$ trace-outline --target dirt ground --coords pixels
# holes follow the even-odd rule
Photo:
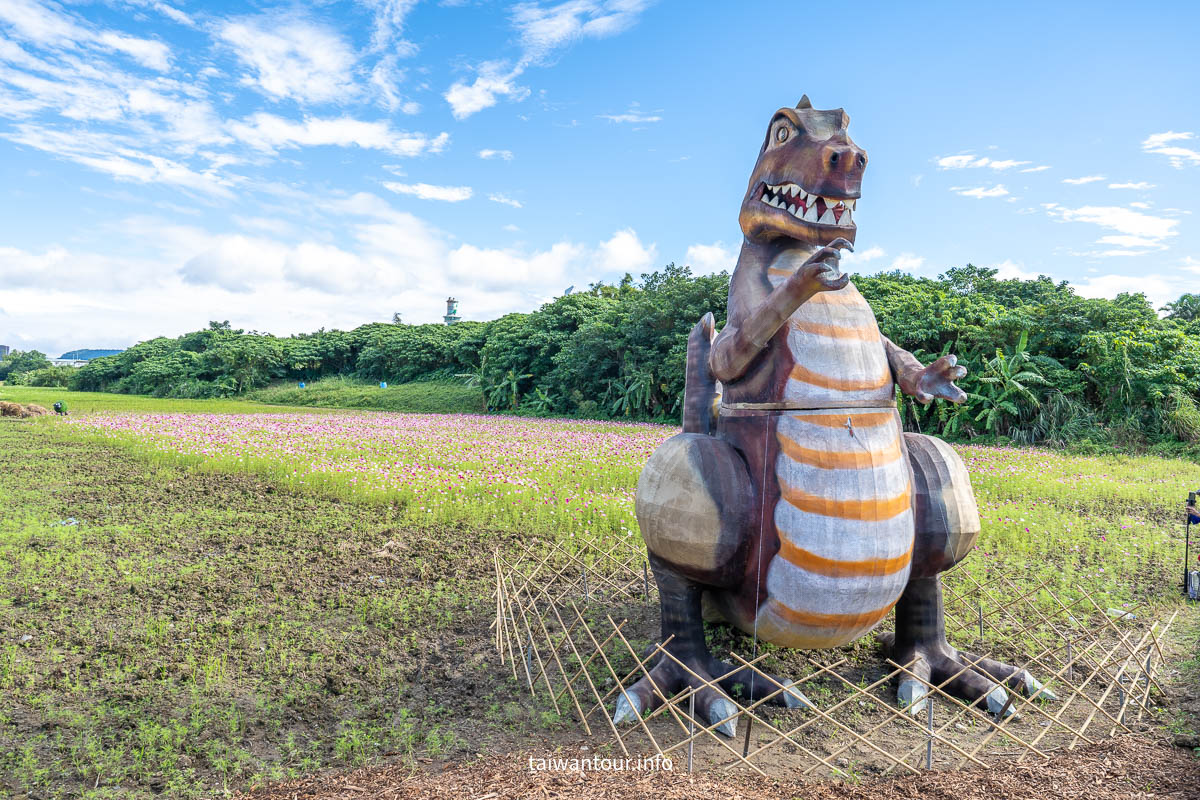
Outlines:
[[[1164,798],[1194,800],[1200,797],[1200,760],[1189,751],[1161,740],[1140,736],[1126,736],[1073,752],[1060,754],[1043,764],[1012,764],[1003,769],[940,771],[859,784],[775,781],[752,775],[712,771],[692,776],[680,771],[584,773],[531,771],[528,754],[513,754],[445,765],[441,768],[414,773],[402,767],[384,767],[314,777],[269,787],[243,796],[244,800],[340,800],[344,798],[471,798],[475,800],[506,800],[510,798],[578,798],[600,800],[653,797],[663,800],[692,798],[844,800],[898,800],[902,798],[1020,800],[1129,800],[1133,798]]]

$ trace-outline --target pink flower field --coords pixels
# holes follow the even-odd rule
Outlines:
[[[593,529],[598,533],[632,529],[633,492],[640,469],[653,450],[679,429],[662,425],[534,419],[492,416],[378,413],[351,414],[97,414],[71,418],[65,423],[80,433],[121,441],[155,457],[197,460],[215,468],[254,471],[289,484],[367,499],[402,503],[407,514],[418,521],[465,522],[490,525]]]

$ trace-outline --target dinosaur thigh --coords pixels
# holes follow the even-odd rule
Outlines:
[[[642,536],[651,555],[681,575],[710,587],[734,586],[742,579],[754,493],[745,463],[735,448],[723,440],[703,434],[681,433],[667,440],[652,455],[639,477],[635,499],[636,515]]]
[[[973,548],[981,529],[977,505],[965,465],[950,445],[940,439],[919,434],[905,433],[904,440],[913,477],[913,508],[916,533],[911,578],[931,577],[948,569],[963,559]]]

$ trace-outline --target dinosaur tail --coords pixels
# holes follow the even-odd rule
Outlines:
[[[715,428],[717,405],[721,395],[720,386],[711,373],[709,366],[709,356],[716,333],[714,316],[711,312],[705,314],[692,330],[688,337],[683,416],[683,431],[690,433],[712,434]]]

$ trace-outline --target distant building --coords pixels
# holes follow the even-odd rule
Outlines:
[[[80,360],[87,361],[97,358],[119,354],[124,351],[112,349],[77,349],[59,355],[59,359]]]
[[[450,325],[462,320],[458,313],[458,300],[450,296],[446,301],[447,307],[446,313],[443,318],[446,325]]]
[[[76,368],[85,366],[89,361],[85,359],[73,359],[58,358],[54,359],[48,359],[53,367],[74,367]]]
[[[10,352],[10,347],[7,345],[0,345],[0,358],[7,356]]]

